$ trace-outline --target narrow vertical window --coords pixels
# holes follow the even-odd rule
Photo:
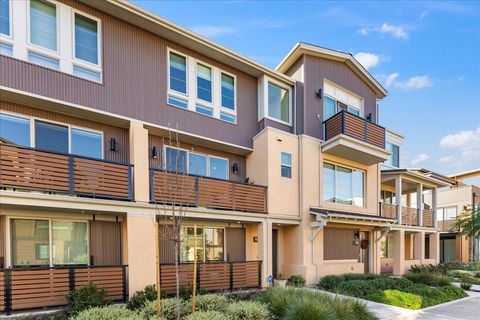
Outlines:
[[[52,247],[54,248],[53,253],[53,265],[84,265],[88,264],[88,247],[87,222],[56,221],[52,221]]]
[[[197,98],[207,102],[212,102],[212,69],[201,64],[197,64]]]
[[[48,1],[42,0],[30,0],[30,43],[55,51],[57,51],[57,23],[56,6]]]
[[[289,91],[276,85],[269,82],[268,85],[268,116],[286,122],[290,122],[290,104]]]
[[[336,114],[336,111],[335,100],[327,96],[324,96],[324,120],[326,120]]]
[[[3,34],[9,36],[11,35],[11,29],[10,24],[11,26],[10,19],[10,4],[9,0],[0,0],[0,34]]]
[[[193,153],[189,153],[189,174],[191,174],[201,176],[206,176],[207,174],[207,156],[199,154]]]
[[[281,176],[287,178],[291,178],[292,176],[292,157],[290,153],[281,152]]]
[[[42,150],[65,153],[69,153],[69,138],[68,127],[41,121],[35,121],[35,147]]]
[[[323,167],[323,201],[328,202],[335,202],[335,169],[334,165],[328,164],[324,164]]]
[[[96,21],[83,16],[75,12],[75,58],[83,60],[89,62],[93,64],[98,65],[99,60],[98,56],[98,26]]]
[[[170,52],[170,65],[169,69],[170,75],[169,83],[170,89],[181,93],[186,94],[187,92],[187,77],[186,58],[177,54]]]
[[[230,76],[223,73],[221,75],[221,106],[228,109],[233,110],[235,110],[235,82],[234,78]]]
[[[179,150],[174,148],[167,147],[166,150],[166,158],[165,160],[166,170],[170,172],[183,173],[187,173],[187,152],[183,150]]]

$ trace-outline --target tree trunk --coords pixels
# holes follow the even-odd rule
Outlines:
[[[181,313],[180,310],[180,292],[179,271],[179,239],[179,231],[177,227],[175,225],[175,243],[174,241],[175,247],[175,264],[176,284],[176,297],[177,301],[176,302],[176,306],[177,320],[180,320]]]

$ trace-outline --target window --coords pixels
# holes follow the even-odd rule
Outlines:
[[[236,116],[225,113],[221,112],[223,113],[220,113],[220,118],[221,120],[233,123],[237,122],[236,121]]]
[[[386,144],[386,149],[392,153],[389,157],[385,162],[386,164],[397,168],[400,166],[399,163],[399,146],[388,142]]]
[[[71,131],[71,153],[74,154],[89,157],[101,159],[103,158],[103,135],[100,133],[83,130],[82,129],[72,128]]]
[[[99,61],[98,54],[98,29],[97,22],[89,18],[83,16],[75,12],[75,30],[74,34],[75,44],[75,58],[98,65]]]
[[[12,260],[13,266],[35,266],[48,265],[50,264],[49,243],[49,220],[44,220],[11,219],[11,238]]]
[[[388,235],[382,239],[381,244],[381,258],[393,258],[393,237],[389,235]]]
[[[324,113],[323,111],[324,120],[328,119],[334,115],[339,112],[344,111],[348,112],[357,116],[362,116],[361,112],[363,105],[363,99],[346,90],[339,87],[340,86],[335,85],[328,81],[325,80],[323,90],[324,88]]]
[[[79,77],[89,80],[97,82],[101,82],[101,76],[100,72],[93,71],[83,68],[76,66],[74,66],[73,70],[73,74]]]
[[[170,172],[184,173],[188,173],[186,172],[187,166],[187,151],[175,149],[176,148],[166,147],[166,161],[165,159],[166,166],[166,170]]]
[[[290,122],[290,104],[289,91],[274,84],[268,81],[268,116],[288,123]]]
[[[335,100],[327,96],[324,96],[324,118],[325,120],[331,117],[336,114],[336,107]]]
[[[281,152],[281,176],[287,178],[291,178],[292,176],[292,158],[290,153]]]
[[[382,202],[389,204],[396,204],[396,202],[395,193],[391,191],[381,190],[381,198]]]
[[[170,77],[169,81],[171,90],[185,94],[187,93],[187,74],[186,59],[185,57],[172,52],[170,52]]]
[[[44,0],[30,0],[30,43],[55,51],[57,51],[57,22],[56,7],[54,4]]]
[[[232,110],[235,110],[235,87],[234,78],[230,76],[223,73],[221,75],[221,93],[222,101],[221,103],[222,107]]]
[[[3,55],[9,56],[13,56],[13,47],[11,45],[3,43],[0,43],[0,54]]]
[[[196,111],[199,113],[212,117],[213,115],[213,109],[199,105],[196,106]]]
[[[69,153],[69,144],[68,127],[46,122],[35,120],[35,147],[42,150],[65,153]]]
[[[52,223],[52,237],[53,259],[53,265],[84,265],[88,264],[88,249],[87,245],[88,241],[87,230],[87,222],[58,221],[54,220]]]
[[[197,261],[201,262],[212,261],[224,261],[224,228],[205,227],[201,226],[196,228],[188,226],[181,226],[180,262],[190,262],[194,261],[194,254],[195,240],[196,238],[197,254]]]
[[[455,220],[457,217],[457,207],[453,206],[455,207],[448,207],[444,208],[444,220]]]
[[[207,176],[207,156],[195,153],[189,153],[189,173],[195,175],[203,176]]]
[[[2,142],[23,146],[30,147],[30,119],[26,118],[0,113],[0,138]]]
[[[175,106],[185,109],[189,108],[188,107],[188,102],[183,99],[177,98],[170,95],[169,95],[168,99],[168,103]]]
[[[360,206],[364,206],[364,172],[348,168],[326,163],[323,164],[323,201]]]
[[[228,180],[228,160],[220,158],[214,157],[210,157],[210,177],[221,179]]]
[[[197,64],[197,98],[210,103],[212,102],[212,69],[201,64]]]
[[[0,0],[0,34],[3,34],[9,36],[11,35],[10,18],[10,5],[9,0]]]
[[[52,69],[57,70],[59,69],[59,60],[57,59],[51,58],[41,54],[36,53],[29,51],[28,54],[28,60],[33,63]]]

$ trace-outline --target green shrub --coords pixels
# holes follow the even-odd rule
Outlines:
[[[267,290],[266,290],[259,300],[265,304],[268,308],[271,314],[278,319],[282,318],[284,316],[289,305],[294,303],[299,300],[300,295],[294,289],[288,288],[272,288]]]
[[[473,283],[469,280],[464,280],[466,281],[463,281],[460,285],[461,288],[465,290],[470,290],[472,286]]]
[[[451,286],[437,287],[431,287],[427,285],[417,284],[412,286],[405,289],[404,291],[410,293],[420,296],[422,299],[422,308],[431,306],[447,302],[462,298],[467,296],[463,289]]]
[[[416,310],[422,308],[422,297],[418,295],[410,293],[397,290],[375,290],[366,295],[365,299],[372,301],[405,308]]]
[[[350,273],[346,274],[343,274],[342,276],[344,280],[344,281],[359,280],[372,280],[382,278],[386,278],[386,276],[376,275],[378,274],[365,273],[361,274]]]
[[[298,274],[299,275],[292,275],[288,280],[289,285],[296,287],[304,287],[306,282],[302,275]]]
[[[92,308],[82,311],[71,320],[145,320],[134,312],[123,307],[118,307],[114,306],[115,307]]]
[[[161,317],[168,320],[172,319],[176,319],[177,311],[177,300],[174,298],[167,298],[161,300]],[[156,311],[157,301],[147,301],[141,309],[136,312],[140,315],[142,319],[150,319],[153,317],[157,316],[157,309]],[[180,312],[181,316],[189,314],[191,310],[191,305],[184,300],[180,300]]]
[[[438,273],[424,272],[419,272],[417,273],[410,273],[405,275],[405,278],[413,282],[413,283],[430,285],[431,286],[449,286],[452,280],[449,276],[442,274]]]
[[[320,280],[317,286],[320,289],[328,291],[335,291],[338,286],[343,282],[345,281],[345,280],[344,276],[332,275],[326,275],[328,276],[323,276]]]
[[[361,298],[365,296],[367,294],[374,289],[371,282],[370,281],[362,280],[353,280],[349,281],[346,281],[342,283],[337,287],[335,291],[341,294],[357,297]]]
[[[410,273],[417,273],[430,272],[441,273],[445,273],[447,269],[445,265],[439,264],[440,265],[426,264],[415,264],[410,267],[409,272]]]
[[[288,308],[285,315],[282,319],[287,320],[333,320],[338,319],[335,311],[330,304],[318,304],[315,300],[311,299],[302,299],[292,305]]]
[[[376,319],[368,310],[365,304],[352,299],[329,298],[329,302],[331,306],[335,311],[337,319],[348,320],[371,320]]]
[[[228,319],[237,320],[268,320],[272,318],[267,306],[259,302],[251,301],[241,301],[239,302],[231,303],[226,310],[226,314]]]
[[[146,302],[151,301],[155,301],[157,298],[157,293],[156,286],[154,285],[147,285],[143,290],[135,292],[129,300],[127,304],[127,308],[130,310],[136,310],[140,309],[144,306]],[[163,298],[167,295],[165,293],[162,289],[161,292],[161,298]]]
[[[89,283],[89,284],[68,293],[67,297],[68,305],[66,309],[67,313],[72,316],[77,314],[84,310],[91,308],[107,306],[106,298],[107,292],[104,288],[98,288],[94,283]]]
[[[205,295],[200,295],[196,297],[196,310],[201,311],[225,311],[228,306],[229,302],[229,301],[226,296],[218,294],[207,294]],[[190,304],[191,306],[191,302],[190,300]]]
[[[181,299],[187,300],[191,298],[193,294],[193,285],[188,284],[187,286],[181,286],[179,289],[179,295]],[[196,294],[199,295],[203,295],[209,293],[203,288],[197,287]]]
[[[218,311],[199,311],[189,315],[184,319],[187,320],[224,320],[226,316],[222,313]]]

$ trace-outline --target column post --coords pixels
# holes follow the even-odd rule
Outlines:
[[[440,233],[437,232],[429,234],[429,239],[430,259],[434,259],[436,264],[440,263]]]
[[[129,134],[130,162],[134,165],[133,174],[134,200],[137,202],[150,202],[150,188],[149,165],[148,138],[148,130],[144,128],[141,122],[132,120],[130,123]]]
[[[413,255],[414,260],[418,260],[421,262],[419,263],[424,263],[425,257],[425,233],[423,232],[416,232],[414,235],[414,257]]]
[[[417,197],[417,201],[416,199],[417,204],[418,214],[418,225],[422,227],[423,225],[423,206],[424,208],[423,201],[423,183],[422,185],[421,183],[417,185],[417,192],[416,190]]]
[[[405,272],[405,234],[404,230],[397,230],[393,232],[393,275],[403,275]]]
[[[437,205],[438,189],[435,187],[436,188],[432,189],[432,202],[433,220],[433,227],[436,228],[437,228],[437,220],[438,222],[437,215]]]
[[[397,218],[398,224],[402,224],[402,178],[403,177],[399,176],[395,178],[395,193],[397,209]]]
[[[262,287],[267,287],[268,283],[267,279],[269,275],[272,275],[272,223],[267,220],[259,223],[258,228],[258,254],[259,258],[262,262],[262,272],[261,281]]]

